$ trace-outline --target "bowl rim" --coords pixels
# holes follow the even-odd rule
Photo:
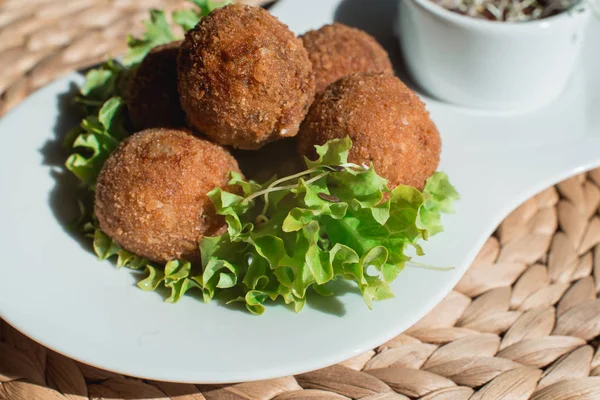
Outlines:
[[[452,22],[456,24],[470,27],[476,29],[494,30],[499,32],[514,31],[521,31],[521,32],[544,29],[547,29],[553,26],[571,23],[570,19],[589,14],[590,10],[589,4],[585,0],[581,0],[569,9],[558,14],[546,18],[521,22],[509,21],[496,21],[485,19],[480,19],[458,13],[447,9],[435,3],[431,0],[399,0],[400,2],[411,1],[438,17]]]

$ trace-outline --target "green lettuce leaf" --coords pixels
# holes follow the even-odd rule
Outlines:
[[[84,106],[86,115],[93,115],[97,113],[106,101],[114,97],[123,97],[130,78],[130,71],[117,61],[110,59],[99,67],[89,70],[86,74],[86,79],[83,85],[81,86],[79,95],[75,98],[76,102]]]
[[[129,67],[139,64],[144,58],[154,47],[172,42],[176,39],[167,21],[166,15],[163,10],[152,9],[150,12],[150,19],[144,22],[146,30],[140,39],[129,35],[128,40],[129,50],[123,59],[124,64]],[[190,30],[204,17],[214,10],[228,4],[232,3],[232,0],[219,1],[207,0],[189,0],[196,5],[196,9],[187,9],[174,11],[172,14],[173,22],[182,27],[184,31]]]
[[[65,167],[81,180],[83,184],[93,189],[99,173],[109,155],[115,150],[119,143],[127,134],[123,126],[123,114],[124,102],[120,97],[113,97],[104,103],[97,116],[89,116],[83,120],[78,130],[72,131],[73,143],[64,143],[75,151],[67,158]]]
[[[348,137],[334,140],[328,142],[323,145],[317,145],[315,146],[318,157],[314,162],[305,156],[305,162],[308,168],[313,168],[325,165],[332,166],[339,166],[347,163],[349,151],[352,145],[352,140]]]
[[[201,19],[209,14],[214,10],[229,4],[233,4],[232,0],[215,1],[211,0],[191,0],[197,7],[197,9],[192,9],[178,10],[173,12],[173,21],[180,26],[186,31],[195,27]]]
[[[423,192],[408,186],[399,186],[390,191],[385,180],[377,174],[373,167],[348,163],[347,156],[352,144],[348,137],[317,146],[318,160],[306,160],[307,170],[293,176],[272,180],[264,184],[244,180],[237,174],[233,175],[230,184],[239,186],[243,195],[236,195],[216,188],[209,194],[218,214],[225,216],[229,231],[221,236],[201,239],[200,245],[204,275],[196,280],[205,293],[206,300],[224,293],[230,302],[243,302],[251,313],[263,314],[266,302],[281,299],[298,311],[303,307],[310,289],[318,295],[331,295],[326,285],[338,279],[352,280],[359,289],[367,306],[372,307],[372,302],[394,297],[389,285],[398,276],[410,258],[405,253],[407,246],[415,248],[418,255],[423,253],[419,242],[440,231],[440,213],[452,212],[452,204],[458,197],[444,173],[437,173],[429,179]],[[223,280],[228,285],[219,285]]]
[[[419,211],[419,218],[417,222],[418,227],[425,231],[424,237],[426,240],[428,236],[434,235],[443,231],[443,227],[441,221],[441,214],[454,212],[453,203],[459,199],[459,194],[450,183],[447,175],[442,172],[435,172],[426,182],[423,192],[424,201],[422,206]]]
[[[169,43],[175,40],[167,21],[164,11],[153,9],[150,12],[150,19],[144,22],[146,30],[140,39],[130,35],[127,40],[129,48],[128,52],[123,58],[123,62],[126,66],[130,67],[140,63],[149,52],[155,47],[160,45]]]
[[[93,248],[100,261],[101,260],[105,260],[117,255],[117,268],[126,267],[132,269],[140,269],[146,267],[148,263],[147,260],[123,249],[99,229],[96,228],[93,239]]]

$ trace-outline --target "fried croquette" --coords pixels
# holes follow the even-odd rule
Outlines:
[[[129,114],[134,130],[138,131],[150,128],[165,127],[185,127],[185,115],[180,105],[177,87],[177,57],[181,40],[156,47],[145,57],[137,70],[129,88],[127,99]]]
[[[193,136],[186,131],[171,129],[151,129],[137,133],[123,141],[105,163],[98,178],[96,190],[95,212],[102,230],[125,249],[153,261],[162,263],[175,259],[195,259],[199,256],[198,243],[202,237],[220,233],[224,225],[223,219],[217,215],[207,193],[216,187],[226,188],[230,171],[239,171],[237,162],[226,149],[216,144]]]
[[[298,137],[298,147],[301,154],[313,159],[316,155],[314,145],[321,145],[332,139],[349,136],[353,142],[348,161],[360,164],[372,162],[377,172],[388,180],[388,187],[393,188],[400,184],[409,185],[421,190],[424,186],[425,180],[436,171],[440,158],[441,142],[438,131],[424,105],[415,93],[394,76],[382,73],[356,73],[343,78],[328,87],[322,94],[318,95],[301,127]]]
[[[324,26],[317,30],[312,30],[301,36],[304,45],[307,50],[312,63],[315,76],[316,92],[320,93],[330,84],[345,76],[357,72],[381,72],[394,73],[393,68],[387,52],[372,36],[361,30],[338,23]]]
[[[187,33],[178,57],[178,82],[181,104],[186,114],[188,124],[218,143],[244,149],[256,149],[271,141],[296,135],[300,124],[314,98],[314,78],[310,61],[302,43],[287,27],[262,8],[243,5],[233,4],[215,10]]]

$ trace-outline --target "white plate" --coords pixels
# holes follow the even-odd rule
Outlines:
[[[379,345],[416,322],[451,290],[497,223],[515,206],[537,191],[569,175],[600,165],[600,80],[591,73],[600,70],[599,54],[588,50],[600,45],[600,29],[594,24],[585,61],[560,101],[533,115],[503,116],[477,113],[426,100],[444,139],[442,169],[448,173],[462,195],[456,214],[444,219],[446,231],[427,243],[425,263],[458,267],[449,273],[407,268],[392,286],[397,298],[376,303],[371,312],[356,293],[347,293],[319,308],[312,302],[298,315],[282,307],[270,307],[262,317],[224,308],[215,302],[207,305],[189,296],[176,305],[164,303],[160,294],[143,292],[134,286],[138,278],[127,270],[117,270],[108,262],[100,262],[64,228],[76,206],[70,200],[68,183],[73,181],[58,167],[64,159],[55,137],[66,125],[59,115],[60,103],[66,103],[64,94],[73,83],[81,83],[82,78],[75,73],[40,90],[0,121],[0,277],[0,316],[28,336],[50,348],[88,364],[134,376],[178,382],[226,382],[254,380],[304,372],[336,363]],[[393,12],[387,9],[388,2],[345,1],[338,10],[338,0],[282,1],[271,10],[298,33],[331,21],[337,16],[358,26],[368,21],[382,33],[391,32]],[[383,40],[397,54],[394,40]]]

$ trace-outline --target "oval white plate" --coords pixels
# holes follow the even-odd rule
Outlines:
[[[446,230],[424,246],[428,255],[421,260],[434,265],[453,265],[458,268],[447,273],[407,268],[392,286],[397,298],[376,303],[370,311],[358,294],[349,293],[320,305],[310,302],[300,315],[281,307],[270,307],[261,318],[223,307],[215,302],[207,305],[189,296],[176,305],[164,303],[161,294],[143,292],[136,287],[136,275],[126,270],[117,270],[108,262],[100,262],[64,227],[76,210],[69,194],[71,178],[59,167],[65,158],[55,137],[68,125],[61,116],[69,96],[62,96],[74,82],[81,83],[82,78],[75,73],[40,90],[0,121],[0,277],[0,316],[22,332],[48,347],[85,363],[126,374],[153,379],[183,382],[229,382],[261,379],[309,371],[347,359],[388,340],[417,321],[452,289],[487,237],[509,211],[535,192],[572,174],[600,165],[600,80],[591,73],[600,70],[600,56],[590,50],[562,99],[538,113],[511,117],[470,112],[426,99],[444,140],[443,158],[440,168],[448,173],[462,195],[456,214],[444,219]],[[334,0],[282,1],[271,10],[298,33],[338,18],[350,24],[374,26],[392,53],[397,54],[394,41],[390,39],[394,2],[380,1],[366,7],[359,0],[340,3]],[[589,50],[600,44],[600,29],[594,27],[587,45]]]

